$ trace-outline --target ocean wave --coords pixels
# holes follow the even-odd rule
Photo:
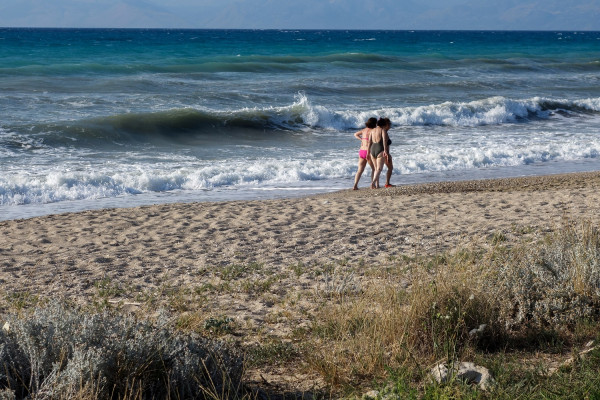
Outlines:
[[[145,63],[135,59],[125,59],[120,63],[105,63],[97,59],[85,60],[65,59],[58,62],[46,64],[28,64],[24,62],[17,65],[0,65],[0,76],[20,76],[31,77],[72,76],[81,75],[88,76],[162,74],[204,74],[215,77],[222,73],[294,73],[312,70],[323,70],[325,64],[343,68],[393,69],[393,70],[429,72],[451,69],[466,68],[470,71],[479,69],[509,72],[537,72],[549,70],[568,73],[597,72],[598,65],[596,61],[551,59],[540,62],[517,56],[504,58],[460,58],[449,60],[438,53],[432,53],[420,58],[414,58],[409,56],[350,51],[328,54],[264,55],[259,54],[214,56],[210,58],[165,59],[155,63]],[[372,39],[354,39],[361,41],[367,41]]]
[[[287,106],[250,107],[234,110],[219,111],[188,108],[146,113],[131,113],[73,121],[39,124],[20,128],[24,132],[34,132],[46,146],[84,144],[94,145],[99,142],[106,143],[150,142],[161,140],[185,141],[208,135],[267,135],[275,131],[295,131],[308,129],[303,116],[307,111],[307,101],[305,96],[299,96],[295,102]],[[24,135],[24,140],[29,141],[29,135]]]
[[[522,144],[492,142],[477,146],[470,146],[458,147],[446,145],[430,148],[425,151],[416,148],[409,152],[405,149],[393,159],[397,174],[409,174],[454,171],[467,171],[488,168],[518,167],[528,165],[540,165],[555,162],[579,162],[586,160],[598,159],[600,155],[600,140],[590,139],[537,143],[534,138]]]
[[[22,131],[37,133],[36,144],[52,145],[94,144],[99,141],[120,143],[137,142],[151,142],[158,139],[163,140],[185,141],[208,135],[244,135],[248,137],[261,137],[290,132],[315,133],[323,130],[344,132],[364,127],[364,122],[371,117],[389,117],[394,126],[435,126],[468,127],[522,123],[528,123],[560,117],[582,117],[600,113],[600,98],[570,100],[537,97],[522,100],[494,97],[468,102],[454,102],[408,107],[385,107],[363,110],[337,110],[315,104],[303,93],[298,93],[293,104],[281,106],[250,107],[233,110],[215,110],[188,108],[146,113],[131,113],[74,121],[38,125],[22,128]],[[27,136],[23,145],[31,145],[31,139]],[[12,135],[9,140],[18,140]]]
[[[212,57],[210,59],[192,58],[186,62],[176,59],[162,63],[139,63],[134,60],[117,64],[109,64],[93,61],[85,62],[64,60],[64,62],[40,65],[36,64],[0,67],[0,75],[29,76],[58,76],[83,74],[87,76],[96,74],[101,75],[111,74],[120,75],[132,75],[150,73],[192,74],[197,73],[229,73],[233,72],[250,73],[294,73],[308,68],[309,63],[314,68],[324,63],[335,63],[348,66],[354,64],[361,65],[367,63],[373,67],[373,63],[391,63],[395,65],[399,61],[398,57],[356,52],[346,52],[321,55],[244,55]]]
[[[553,117],[558,115],[579,116],[600,113],[600,98],[596,98],[572,100],[536,97],[529,99],[518,100],[501,97],[492,97],[485,99],[468,102],[447,102],[429,105],[412,107],[386,107],[365,111],[332,111],[320,106],[313,106],[307,103],[307,110],[303,116],[304,122],[312,127],[319,127],[331,129],[345,130],[363,127],[366,120],[370,117],[388,117],[395,126],[440,126],[469,127],[489,125],[499,125],[509,123],[529,122]]]

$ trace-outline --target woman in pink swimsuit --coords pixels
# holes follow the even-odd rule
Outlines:
[[[373,176],[375,168],[370,156],[369,155],[369,150],[371,143],[371,131],[377,127],[377,118],[371,118],[365,123],[366,127],[365,128],[355,133],[354,135],[357,139],[361,140],[361,144],[359,152],[358,166],[358,170],[355,177],[354,185],[353,190],[358,190],[358,183],[363,173],[367,163],[368,163],[371,168],[371,180],[373,180]]]

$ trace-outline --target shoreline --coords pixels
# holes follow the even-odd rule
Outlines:
[[[153,205],[185,203],[277,200],[278,199],[299,198],[344,191],[352,187],[353,179],[298,182],[290,185],[241,188],[219,188],[211,190],[150,192],[129,196],[108,197],[62,201],[41,204],[35,203],[24,205],[8,205],[0,206],[0,221],[27,219],[49,215],[106,209],[131,208]],[[404,174],[395,175],[392,183],[400,183],[401,187],[414,187],[439,183],[456,184],[461,182],[482,181],[567,175],[600,171],[600,165],[596,162],[568,164],[561,163],[541,166],[506,167],[499,169],[484,169],[465,172],[450,171],[434,173]],[[361,188],[368,188],[368,183],[363,176]]]

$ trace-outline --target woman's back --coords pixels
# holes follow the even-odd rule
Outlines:
[[[383,131],[384,130],[380,127],[377,127],[371,131],[371,142],[376,143],[378,143],[382,141]]]
[[[370,145],[370,136],[373,129],[368,128],[364,128],[361,132],[361,146],[360,148],[364,150],[368,150]]]

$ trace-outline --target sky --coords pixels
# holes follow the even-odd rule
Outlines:
[[[600,30],[600,0],[0,0],[0,27],[83,27],[128,28],[200,28],[257,29],[334,29],[497,30]]]

